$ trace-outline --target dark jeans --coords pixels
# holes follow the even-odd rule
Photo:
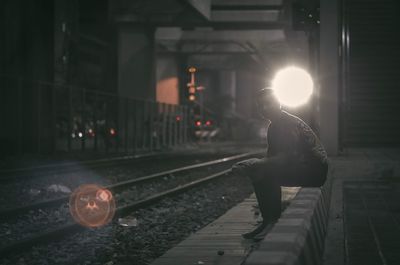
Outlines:
[[[328,165],[319,161],[307,162],[298,162],[295,160],[291,160],[284,158],[274,157],[259,160],[256,164],[250,165],[246,171],[252,182],[259,206],[264,221],[273,221],[279,218],[281,213],[281,186],[295,187],[299,186],[304,187],[319,187],[323,185],[327,177]]]

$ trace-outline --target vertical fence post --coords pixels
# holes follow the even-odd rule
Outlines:
[[[154,148],[154,138],[155,134],[154,121],[154,102],[152,101],[150,101],[148,102],[149,106],[149,131],[150,141],[149,146],[150,144],[150,150],[152,151]]]
[[[173,133],[173,144],[175,147],[178,143],[178,122],[176,121],[176,117],[178,109],[178,107],[177,105],[173,105],[173,113],[172,117],[173,127],[174,132]]]
[[[107,155],[109,152],[109,140],[110,142],[109,133],[109,123],[108,118],[109,120],[109,116],[108,112],[109,108],[108,103],[106,98],[104,106],[104,121],[105,119],[104,128],[104,133],[105,151]]]
[[[173,134],[172,117],[172,105],[168,104],[168,114],[167,118],[168,124],[168,147],[171,147],[172,145],[173,138]]]
[[[68,119],[67,126],[67,146],[68,152],[71,152],[72,146],[71,140],[72,126],[72,87],[70,86],[68,86],[68,114],[67,121]]]
[[[137,146],[137,150],[141,150],[143,147],[143,132],[142,134],[144,124],[143,111],[143,104],[142,100],[136,100],[136,114],[137,121],[136,119],[137,133],[136,138]]]
[[[40,155],[41,151],[41,93],[41,83],[36,83],[37,87],[37,125],[37,151]]]
[[[187,136],[188,132],[188,110],[187,106],[183,106],[183,122],[184,136],[183,134],[184,139],[184,143],[186,144],[188,140]]]
[[[133,145],[133,149],[134,153],[136,153],[138,144],[138,122],[139,120],[137,108],[138,103],[137,100],[133,100],[133,139],[132,143]]]
[[[57,113],[56,94],[56,89],[58,88],[54,84],[50,86],[51,94],[51,118],[52,134],[51,153],[55,153],[57,137],[57,128],[56,124],[57,118]]]
[[[129,120],[129,116],[128,118],[129,113],[128,109],[129,103],[128,105],[129,99],[127,98],[125,98],[124,103],[124,124],[125,122],[124,127],[125,130],[124,139],[125,153],[128,153],[128,136],[129,130],[128,132]]]
[[[22,85],[23,85],[21,76],[20,78],[19,76],[17,83],[18,82],[18,106],[17,123],[18,121],[18,140],[17,138],[18,146],[18,154],[22,155],[22,149],[23,129],[23,112],[22,93]]]
[[[156,126],[157,136],[156,149],[158,149],[159,150],[161,146],[161,134],[162,136],[161,127],[162,120],[161,109],[161,103],[157,102],[156,102],[155,106],[156,120]]]
[[[158,102],[154,102],[154,107],[153,105],[154,111],[154,123],[156,135],[155,142],[155,149],[158,150],[160,149],[161,137],[161,126],[160,103]]]
[[[114,136],[115,144],[116,146],[115,151],[118,152],[119,150],[119,148],[121,137],[120,137],[122,134],[120,130],[121,129],[120,118],[120,105],[121,101],[119,96],[116,96],[115,99],[114,111],[115,127],[116,133]]]
[[[143,140],[142,145],[143,149],[146,149],[147,145],[148,135],[148,118],[147,105],[147,101],[143,101],[142,108],[143,106],[143,116],[142,114],[143,119],[143,123],[142,123],[144,127],[143,126],[142,135],[143,133],[142,138]]]
[[[183,106],[179,106],[179,118],[180,116],[179,123],[179,143],[180,145],[183,144],[183,127],[184,129],[183,124],[183,108],[184,110]]]
[[[138,122],[139,130],[138,132],[140,134],[138,135],[140,140],[139,142],[139,146],[140,150],[143,150],[145,147],[146,134],[145,131],[146,124],[145,123],[145,105],[143,100],[139,100],[139,110],[138,108],[139,114],[139,124]]]
[[[86,123],[85,125],[86,119],[86,96],[86,92],[85,88],[82,88],[81,93],[81,125],[82,129],[81,146],[81,151],[85,151],[86,139]]]
[[[98,149],[98,133],[99,135],[98,128],[98,124],[97,119],[98,119],[97,115],[98,109],[98,92],[96,91],[94,95],[94,100],[93,106],[94,104],[93,115],[93,121],[94,129],[93,127],[94,135],[94,149],[97,153]]]
[[[162,103],[162,136],[162,146],[165,147],[167,146],[167,107],[166,103]]]

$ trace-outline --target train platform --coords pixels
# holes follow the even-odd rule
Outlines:
[[[400,256],[398,251],[400,243],[400,149],[355,149],[344,153],[339,157],[332,159],[332,164],[334,171],[332,182],[332,193],[328,227],[323,258],[323,265],[333,265],[346,264],[350,265],[367,264],[384,264],[391,265],[399,264]]]
[[[255,246],[252,240],[244,240],[241,235],[246,232],[251,231],[261,218],[257,211],[253,210],[256,203],[256,199],[253,193],[248,199],[231,209],[225,214],[201,230],[197,232],[167,252],[157,260],[152,263],[152,265],[201,264],[216,264],[220,265],[224,264],[229,265],[241,264]],[[283,204],[288,203],[298,192],[299,188],[289,188],[283,188],[282,200]]]

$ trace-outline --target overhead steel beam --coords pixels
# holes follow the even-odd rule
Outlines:
[[[259,6],[270,6],[283,5],[283,4],[285,0],[212,0],[212,5],[220,5],[239,6],[255,5]]]
[[[242,22],[240,21],[249,22],[275,22],[279,20],[279,14],[280,12],[275,10],[271,11],[271,10],[267,11],[261,10],[241,11],[237,10],[231,11],[223,11],[217,10],[219,11],[212,11],[211,17],[213,22],[223,22],[227,21],[232,22]]]
[[[126,25],[132,27],[169,27],[179,27],[183,29],[206,28],[211,28],[215,30],[268,30],[283,29],[289,26],[287,23],[277,22],[242,21],[238,22],[219,21],[217,22],[208,21],[200,22],[139,22],[133,21],[117,20],[117,24]]]
[[[186,8],[190,10],[201,17],[202,18],[207,21],[210,20],[211,12],[211,0],[193,1],[195,0],[178,0],[178,2]]]
[[[213,56],[224,55],[256,55],[257,53],[258,52],[246,51],[157,51],[157,54],[175,54],[200,55],[209,55]]]
[[[283,5],[217,5],[213,4],[211,7],[212,12],[213,11],[279,11],[283,9]]]

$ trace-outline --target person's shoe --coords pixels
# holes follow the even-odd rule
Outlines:
[[[256,235],[252,239],[256,242],[263,240],[268,233],[273,227],[275,223],[275,222],[271,223],[267,223],[267,224],[262,231],[261,231]]]
[[[251,239],[253,238],[258,234],[264,230],[264,228],[269,224],[267,223],[262,222],[262,223],[253,230],[250,232],[242,234],[242,237],[246,239]]]

